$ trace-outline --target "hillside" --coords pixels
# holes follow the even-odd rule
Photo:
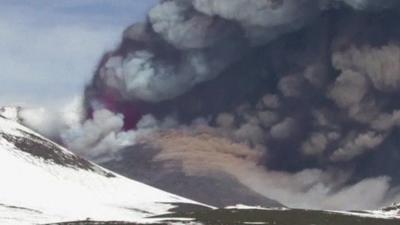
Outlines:
[[[56,144],[11,120],[0,117],[0,178],[2,182],[0,189],[0,224],[25,224],[50,223],[66,221],[91,219],[96,220],[110,220],[143,221],[145,217],[164,214],[176,206],[171,203],[184,203],[197,204],[196,202],[165,192],[115,174],[78,157]]]

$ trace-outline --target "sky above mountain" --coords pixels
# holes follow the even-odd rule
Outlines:
[[[121,0],[117,1],[99,0],[61,0],[57,1],[47,0],[36,1],[26,0],[0,0],[0,80],[1,85],[0,94],[0,105],[19,105],[57,107],[77,96],[81,95],[83,87],[90,78],[95,67],[102,53],[114,47],[119,40],[121,32],[128,25],[144,18],[146,11],[158,0]]]

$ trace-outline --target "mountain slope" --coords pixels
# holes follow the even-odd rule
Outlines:
[[[65,149],[18,123],[0,116],[0,224],[24,224],[51,223],[65,221],[92,219],[105,221],[110,220],[132,221],[141,222],[147,217],[166,213],[174,207],[173,203],[179,203],[198,204],[195,202],[128,179],[108,171],[76,156]]]
[[[122,157],[117,159],[112,159],[108,161],[102,162],[102,166],[130,178],[161,189],[173,193],[208,204],[219,207],[223,207],[238,204],[255,205],[266,207],[283,207],[283,205],[260,194],[256,193],[245,186],[233,177],[221,172],[212,176],[191,175],[184,172],[179,161],[171,161],[163,162],[154,160],[160,150],[148,145],[143,144],[126,148],[121,152]]]

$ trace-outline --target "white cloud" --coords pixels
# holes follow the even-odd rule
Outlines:
[[[82,119],[82,110],[83,112],[82,104],[82,100],[80,97],[76,97],[63,104],[63,106],[59,108],[32,107],[23,108],[18,112],[18,116],[22,123],[27,126],[46,136],[55,140],[58,140],[62,132],[71,127],[79,125]]]

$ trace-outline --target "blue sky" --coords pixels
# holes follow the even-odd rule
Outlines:
[[[80,95],[85,84],[90,78],[98,60],[105,51],[113,48],[118,44],[123,29],[136,21],[143,20],[148,9],[159,0],[0,0],[0,105],[19,105],[57,107]]]

